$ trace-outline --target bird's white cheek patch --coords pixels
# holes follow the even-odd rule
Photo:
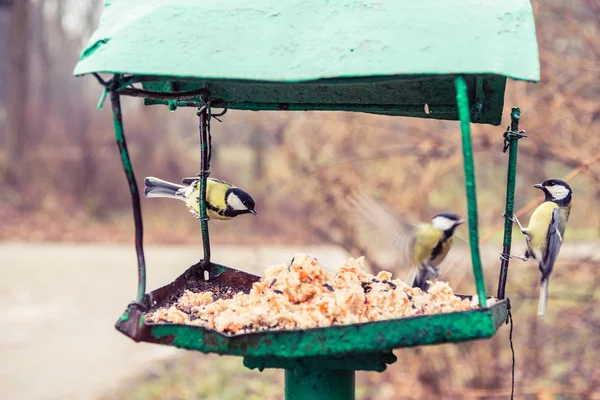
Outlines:
[[[554,185],[556,186],[547,187],[547,189],[554,198],[558,200],[564,199],[569,193],[569,190],[563,186],[559,185]]]
[[[433,227],[439,230],[445,230],[450,229],[454,224],[456,222],[448,218],[442,216],[438,216],[433,219],[431,223]]]
[[[227,199],[227,202],[230,207],[235,210],[246,210],[247,208],[242,202],[239,198],[239,197],[234,194],[230,194]]]

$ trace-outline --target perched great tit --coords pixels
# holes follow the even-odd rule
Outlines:
[[[228,220],[238,215],[250,213],[256,215],[255,206],[255,202],[249,194],[227,182],[212,178],[208,178],[206,191],[207,215],[209,219],[224,220]],[[200,218],[200,212],[199,201],[200,191],[199,178],[186,178],[182,181],[184,185],[181,185],[169,182],[153,177],[146,177],[145,182],[144,195],[149,198],[157,197],[178,199],[184,201],[189,210],[196,218]]]
[[[398,261],[412,265],[411,271],[406,282],[413,287],[418,287],[425,291],[429,288],[428,280],[434,280],[440,277],[440,265],[444,260],[453,244],[455,229],[465,221],[456,215],[446,212],[435,215],[429,223],[416,224],[399,220],[392,212],[380,204],[376,200],[365,194],[361,193],[355,195],[350,200],[355,210],[372,230],[391,241],[393,248],[398,254]]]
[[[534,187],[542,190],[545,195],[545,201],[533,212],[527,228],[523,228],[518,219],[513,216],[512,221],[516,221],[526,238],[527,249],[523,257],[515,257],[526,261],[531,257],[538,261],[541,274],[540,287],[540,295],[538,309],[538,317],[543,318],[546,312],[549,281],[549,278],[563,242],[564,234],[571,209],[573,192],[570,186],[564,181],[557,179],[545,180],[542,184],[535,184]]]

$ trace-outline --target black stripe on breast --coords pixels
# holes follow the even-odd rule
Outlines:
[[[222,210],[218,208],[207,202],[206,203],[207,209],[208,209],[218,214],[219,215],[224,216],[224,214],[225,210]]]
[[[444,237],[440,240],[436,246],[432,251],[430,259],[434,259],[442,253],[443,246],[448,240],[451,237],[452,233],[451,231],[445,231],[444,233]]]

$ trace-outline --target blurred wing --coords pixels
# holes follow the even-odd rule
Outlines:
[[[412,253],[415,239],[414,232],[415,228],[413,224],[399,220],[392,211],[370,196],[361,191],[352,195],[349,199],[354,214],[358,215],[360,230],[371,234],[372,237],[369,244],[376,243],[381,243],[377,240],[383,240],[396,252],[398,261],[404,266],[412,265]]]
[[[553,211],[552,217],[547,235],[546,251],[540,265],[542,272],[542,280],[546,280],[551,272],[561,247],[566,226],[565,222],[560,216],[561,209],[557,207]]]
[[[467,237],[466,239],[461,236],[463,235],[460,236],[455,233],[453,236],[454,240],[454,242],[453,246],[462,246],[467,245],[469,244],[468,237],[468,231],[467,233]]]

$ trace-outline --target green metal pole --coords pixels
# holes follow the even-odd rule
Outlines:
[[[311,371],[304,374],[300,374],[295,370],[285,369],[285,400],[355,400],[355,371],[328,370],[316,371]]]
[[[509,156],[507,178],[506,207],[505,212],[505,224],[504,229],[503,252],[504,255],[510,255],[511,251],[512,233],[513,223],[511,219],[514,211],[514,196],[516,181],[516,173],[518,149],[518,141],[519,137],[508,133],[508,137],[505,136],[505,140],[508,140]],[[505,296],[505,289],[507,278],[509,263],[509,256],[502,257],[501,265],[498,289],[498,298],[502,300]],[[513,107],[511,114],[511,119],[510,132],[518,132],[521,113],[519,107]]]
[[[461,76],[455,78],[457,103],[462,135],[462,142],[468,212],[468,220],[469,236],[473,269],[479,302],[481,307],[486,307],[486,295],[479,248],[478,227],[478,218],[476,192],[476,185],[470,127],[470,111],[466,80]]]
[[[209,118],[208,111],[208,106],[203,106],[198,113],[199,119],[200,140],[201,160],[200,189],[199,205],[201,229],[204,254],[203,263],[206,269],[209,266],[211,257],[210,244],[208,225],[208,220],[206,208],[206,199],[207,177],[209,176],[210,160],[210,145],[208,129]]]
[[[123,167],[128,182],[131,195],[135,228],[135,244],[137,256],[138,270],[138,283],[137,302],[141,303],[145,294],[146,288],[146,272],[145,259],[143,247],[143,225],[139,192],[135,177],[126,142],[123,126],[119,92],[111,91],[110,96],[112,105],[114,128],[117,142]]]

